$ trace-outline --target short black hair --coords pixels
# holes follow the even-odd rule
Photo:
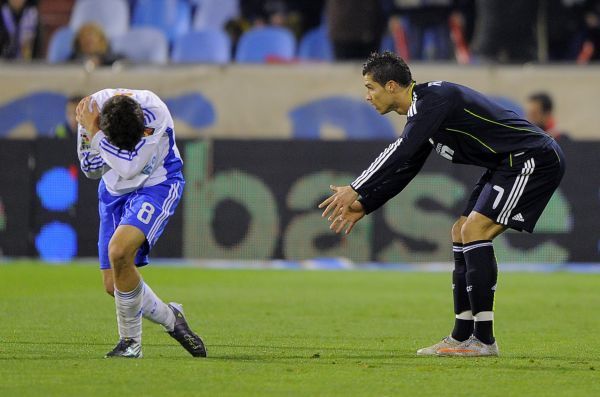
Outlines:
[[[401,86],[409,86],[413,81],[410,69],[406,63],[402,58],[391,52],[386,51],[382,53],[374,52],[371,54],[363,65],[362,73],[364,77],[367,74],[371,74],[373,80],[383,86],[390,80],[397,82]]]
[[[544,92],[537,92],[532,94],[528,97],[529,101],[534,101],[540,103],[542,110],[544,113],[548,113],[552,112],[553,108],[553,101],[551,97],[548,93]]]
[[[125,95],[116,95],[105,102],[99,117],[99,127],[106,135],[109,142],[123,150],[132,151],[143,136],[145,129],[143,112],[138,102]]]

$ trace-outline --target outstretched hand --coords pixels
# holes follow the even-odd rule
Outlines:
[[[335,218],[330,225],[330,229],[335,231],[335,233],[340,233],[346,227],[345,235],[349,234],[352,230],[355,224],[366,215],[365,211],[362,205],[359,201],[355,201],[355,202],[351,204],[346,213]]]
[[[76,119],[79,124],[86,130],[90,137],[90,140],[99,130],[99,120],[100,110],[96,102],[92,98],[91,96],[87,96],[78,103],[76,110]]]
[[[358,197],[358,193],[350,186],[339,186],[330,185],[331,189],[334,193],[317,207],[322,208],[326,207],[322,214],[322,218],[329,214],[328,220],[332,221],[341,215],[343,217],[348,211],[350,207]]]

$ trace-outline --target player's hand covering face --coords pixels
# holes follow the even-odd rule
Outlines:
[[[341,187],[330,185],[330,187],[334,193],[317,207],[321,208],[325,208],[322,217],[329,215],[328,220],[333,222],[331,229],[334,229],[333,225],[336,225],[336,232],[340,232],[347,223],[349,227],[346,233],[349,233],[352,228],[354,223],[364,216],[364,210],[362,215],[353,221],[349,216],[352,214],[352,219],[354,219],[356,214],[351,211],[351,207],[358,197],[358,193],[350,186],[341,186]],[[362,211],[362,206],[359,202],[358,204]]]
[[[76,116],[77,122],[90,134],[90,140],[99,130],[99,120],[100,110],[96,102],[92,99],[91,95],[81,100],[78,105],[76,109]]]

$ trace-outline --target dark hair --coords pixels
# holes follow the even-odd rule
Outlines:
[[[364,63],[362,73],[364,77],[367,74],[371,74],[373,80],[383,86],[390,80],[397,82],[400,86],[407,86],[413,82],[411,72],[408,66],[402,58],[391,52],[387,51],[381,53],[373,52]]]
[[[108,140],[114,145],[124,150],[133,151],[136,145],[141,139],[145,129],[143,112],[140,105],[136,101],[129,97],[124,95],[116,95],[108,100],[104,105],[100,114],[99,121],[99,127],[105,133]]]
[[[542,110],[544,113],[548,113],[552,112],[553,108],[553,101],[551,97],[548,93],[544,92],[538,92],[529,96],[529,101],[534,101],[540,103]]]

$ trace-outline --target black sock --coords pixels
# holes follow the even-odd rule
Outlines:
[[[454,270],[452,275],[453,287],[454,313],[458,315],[466,311],[470,311],[471,309],[469,298],[466,288],[467,287],[466,278],[466,262],[463,253],[463,244],[454,242],[453,244],[454,264]],[[463,341],[467,339],[472,335],[474,327],[474,321],[472,320],[461,319],[455,318],[454,328],[451,335],[455,339],[459,341]]]
[[[467,268],[466,278],[467,282],[467,289],[473,315],[477,317],[480,312],[493,312],[494,302],[494,296],[496,288],[497,278],[497,265],[491,240],[477,240],[463,245],[463,253],[465,257]],[[493,326],[493,321],[475,321],[475,326],[474,335],[484,343],[489,344],[494,343]]]
[[[486,344],[493,344],[495,340],[493,333],[493,321],[475,321],[474,336],[482,342]]]

